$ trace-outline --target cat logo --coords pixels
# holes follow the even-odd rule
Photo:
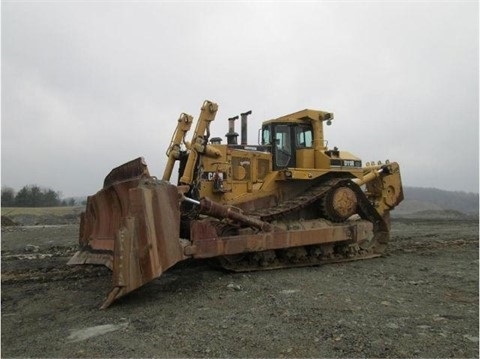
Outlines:
[[[208,181],[221,180],[223,181],[224,177],[224,173],[220,172],[207,172],[207,179]]]

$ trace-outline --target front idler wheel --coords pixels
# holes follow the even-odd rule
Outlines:
[[[350,188],[346,186],[342,186],[330,190],[320,201],[320,207],[322,214],[325,218],[337,223],[342,222],[346,220],[357,212],[357,197],[354,191]]]

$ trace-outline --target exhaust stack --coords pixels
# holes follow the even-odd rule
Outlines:
[[[228,119],[229,123],[229,130],[227,134],[225,135],[227,138],[227,144],[233,145],[237,145],[238,144],[237,141],[238,133],[235,132],[235,128],[234,121],[238,119],[239,117],[240,116],[236,116]]]
[[[252,113],[251,109],[250,111],[243,113],[241,113],[241,145],[246,145],[248,144],[247,137],[247,116],[251,114]]]

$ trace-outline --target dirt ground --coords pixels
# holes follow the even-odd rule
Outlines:
[[[122,299],[104,312],[98,309],[109,289],[110,275],[106,268],[89,266],[67,267],[66,262],[76,249],[78,225],[11,227],[2,228],[1,357],[341,357],[479,357],[479,283],[478,220],[395,219],[393,223],[392,240],[387,255],[382,258],[314,267],[234,274],[211,268],[205,261],[179,264],[156,280]]]

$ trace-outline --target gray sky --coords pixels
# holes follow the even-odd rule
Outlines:
[[[61,1],[39,2],[2,1],[1,16],[2,105],[1,112],[1,184],[18,189],[27,184],[36,184],[61,191],[64,197],[91,194],[100,189],[104,178],[112,168],[139,156],[144,156],[152,174],[161,177],[166,160],[165,151],[180,113],[185,111],[197,118],[202,102],[206,99],[219,103],[219,110],[212,126],[212,136],[225,136],[228,118],[250,109],[249,143],[257,143],[257,131],[262,121],[307,108],[335,112],[335,122],[325,130],[329,145],[350,151],[365,161],[389,159],[401,163],[403,185],[478,192],[479,180],[479,10],[477,1],[407,2],[127,2]]]

